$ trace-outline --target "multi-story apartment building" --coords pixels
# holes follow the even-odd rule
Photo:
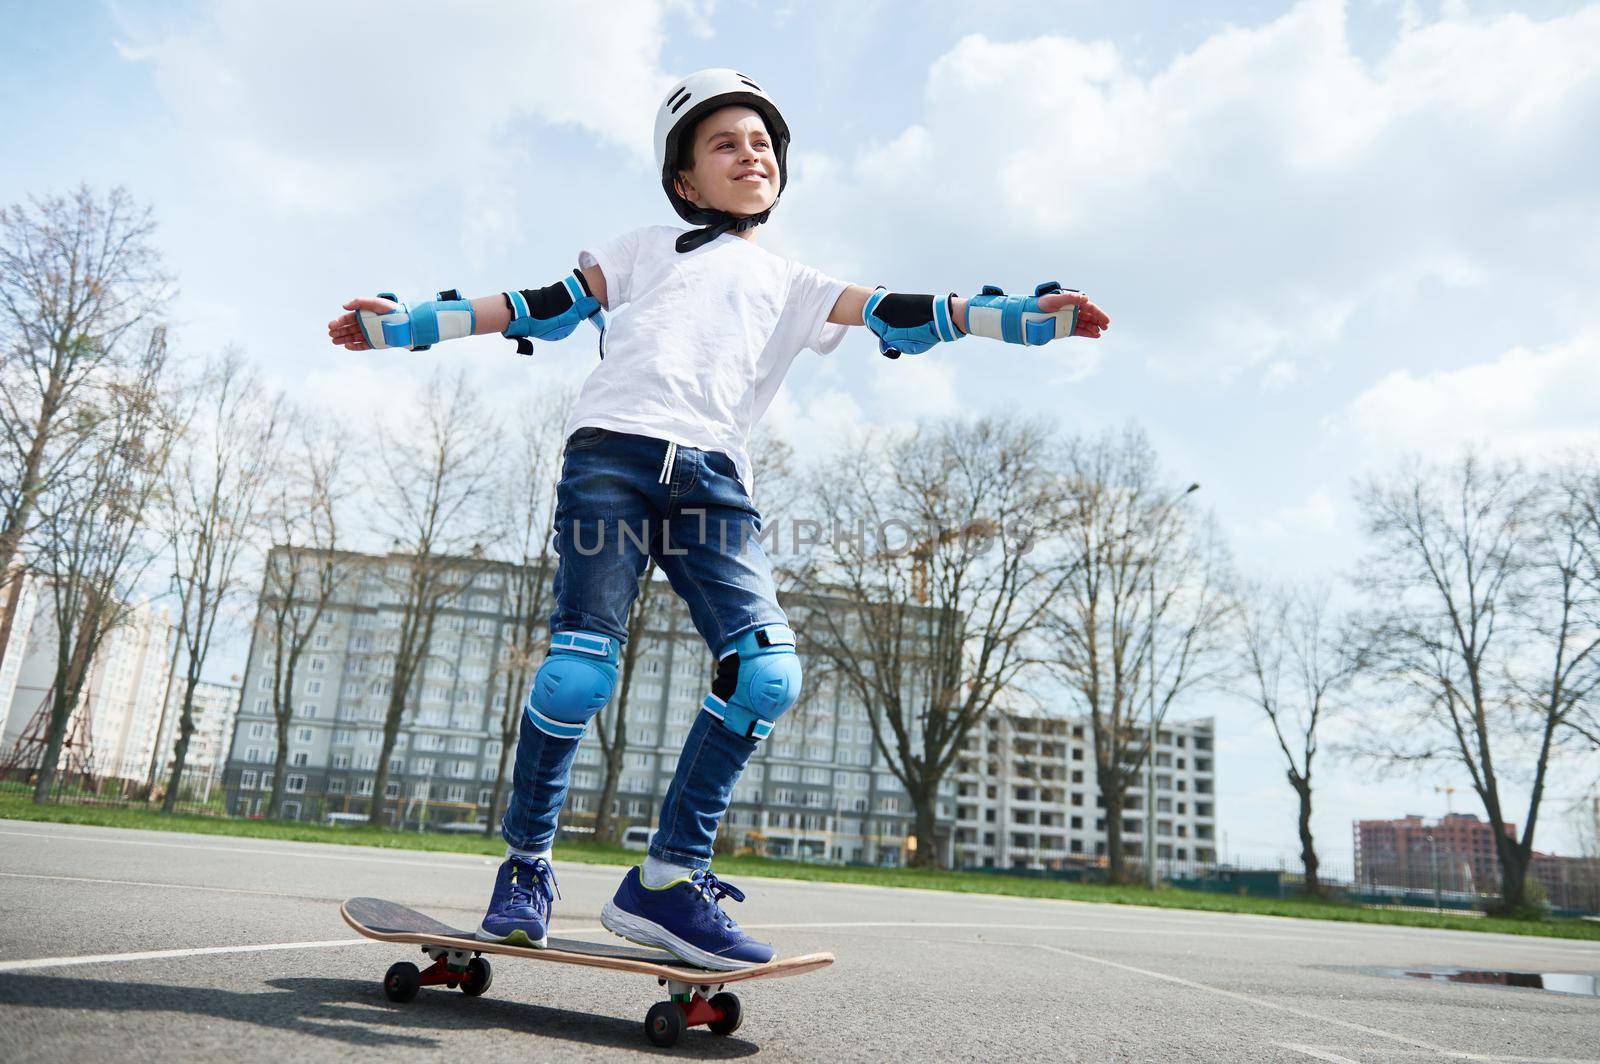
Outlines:
[[[1357,821],[1354,826],[1356,882],[1367,889],[1389,889],[1475,895],[1501,892],[1501,865],[1491,824],[1472,813],[1449,813],[1432,823],[1415,814],[1396,819]],[[1600,859],[1593,857],[1566,857],[1536,852],[1531,855],[1529,873],[1551,904],[1562,910],[1600,912]],[[1516,825],[1507,823],[1504,828],[1508,837],[1517,838]]]
[[[194,694],[192,711],[195,728],[185,759],[186,769],[199,774],[220,773],[224,766],[228,742],[232,737],[242,689],[237,685],[202,681],[197,684]],[[168,715],[171,722],[168,729],[171,736],[166,751],[166,768],[170,771],[172,756],[171,742],[175,741],[177,722],[181,716],[182,683],[175,683]]]
[[[76,713],[86,719],[91,737],[92,765],[95,776],[143,784],[155,753],[161,706],[169,674],[174,627],[167,612],[142,602],[129,608],[127,620],[106,634],[94,659]],[[53,611],[49,607],[49,588],[41,585],[37,591],[41,600],[20,635],[26,645],[26,654],[19,656],[4,733],[5,752],[19,754],[22,764],[36,764],[44,749],[27,734],[53,690],[59,648]],[[20,633],[14,627],[12,644],[17,645]],[[39,747],[32,755],[19,746]]]
[[[26,722],[10,723],[10,715],[17,704],[14,697],[20,671],[26,655],[34,615],[39,605],[38,580],[19,564],[8,575],[0,592],[0,622],[8,610],[11,614],[11,626],[0,646],[0,735],[14,735]]]
[[[1084,718],[1036,716],[1002,712],[989,716],[970,733],[958,764],[954,856],[957,866],[1060,869],[1107,857],[1107,835],[1093,752],[1091,726]],[[1215,862],[1216,829],[1213,719],[1163,723],[1158,732],[1155,759],[1155,832],[1157,868],[1165,874],[1180,866]],[[1143,858],[1150,800],[1142,781],[1128,790],[1121,837],[1128,857]]]
[[[1499,889],[1499,862],[1492,825],[1469,813],[1449,813],[1431,824],[1415,813],[1398,819],[1357,821],[1354,826],[1355,882],[1366,887],[1431,889],[1436,881],[1442,890],[1474,893]],[[1506,824],[1507,833],[1515,838],[1515,825]]]
[[[1071,855],[1104,856],[1105,833],[1084,721],[998,714],[973,731],[966,756],[936,796],[936,839],[916,840],[912,802],[874,745],[866,710],[813,662],[800,700],[756,753],[736,788],[722,834],[725,842],[776,856],[874,864],[902,864],[915,846],[937,845],[945,862],[964,866],[1057,867]],[[408,822],[485,821],[502,811],[489,809],[502,752],[498,724],[506,696],[500,649],[507,616],[504,583],[510,568],[489,568],[440,616],[429,662],[391,754],[387,801],[393,817]],[[326,613],[300,665],[284,782],[286,816],[311,818],[368,810],[389,692],[386,643],[400,620],[384,580],[386,568],[401,573],[403,559],[356,556],[350,592]],[[713,672],[714,661],[680,600],[663,590],[636,639],[638,655],[628,701],[626,750],[617,790],[617,814],[633,825],[652,822]],[[1182,864],[1214,860],[1214,780],[1211,721],[1165,725],[1156,750],[1157,858]],[[275,751],[271,653],[258,635],[250,652],[225,777],[230,810],[243,815],[263,814]],[[580,745],[572,771],[562,825],[579,830],[593,823],[604,779],[600,743],[592,726]],[[1123,839],[1131,854],[1141,854],[1145,791],[1137,786],[1130,792]],[[788,594],[783,602],[805,649],[808,615],[839,603]]]
[[[912,810],[907,796],[874,748],[864,711],[826,681],[807,683],[801,699],[770,739],[762,743],[735,791],[723,834],[734,846],[754,846],[774,855],[869,863],[903,863],[908,851]],[[439,616],[431,652],[391,756],[387,800],[394,816],[409,821],[485,820],[501,813],[489,808],[502,754],[498,724],[506,695],[501,666],[502,629],[513,622],[505,601],[507,566],[487,569]],[[326,612],[300,665],[286,766],[284,815],[298,818],[368,809],[391,681],[385,651],[401,616],[384,576],[403,574],[403,559],[351,555],[356,574],[347,593]],[[678,753],[712,679],[714,661],[680,600],[663,591],[647,622],[629,695],[626,750],[617,795],[617,813],[629,822],[651,822],[676,765]],[[276,754],[271,650],[258,633],[250,650],[225,776],[230,811],[244,815],[262,814]],[[591,726],[575,759],[563,821],[570,828],[592,824],[603,780],[600,745]],[[803,635],[810,603],[788,596],[785,607]],[[946,819],[954,814],[952,780],[939,804]]]

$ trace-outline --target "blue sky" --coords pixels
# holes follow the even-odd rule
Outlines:
[[[780,102],[793,131],[791,184],[762,243],[850,281],[926,291],[1026,286],[1049,277],[1089,292],[1115,319],[1107,338],[1027,352],[972,343],[889,364],[859,332],[830,357],[800,359],[768,422],[804,451],[826,447],[854,427],[967,410],[1023,409],[1090,431],[1135,420],[1150,432],[1175,482],[1200,481],[1246,575],[1336,580],[1361,557],[1351,481],[1413,449],[1446,455],[1471,440],[1535,459],[1600,438],[1600,5],[1365,2],[1098,5],[676,2],[593,5],[281,3],[35,5],[6,0],[0,82],[7,115],[0,199],[118,183],[156,211],[161,247],[180,285],[178,341],[193,353],[233,341],[294,393],[331,403],[357,422],[395,407],[444,358],[460,361],[501,403],[583,377],[593,353],[587,334],[522,361],[493,339],[414,356],[356,356],[325,345],[322,325],[346,297],[386,288],[415,299],[447,286],[478,293],[547,283],[571,267],[581,247],[638,225],[675,222],[651,172],[649,129],[659,95],[673,78],[704,66],[733,65],[756,76]],[[1293,853],[1292,805],[1273,749],[1245,710],[1208,697],[1185,708],[1223,721],[1220,813],[1236,853]],[[1350,765],[1325,765],[1316,824],[1331,860],[1348,861],[1351,818],[1444,810],[1433,778],[1377,781]],[[1557,803],[1541,822],[1540,848],[1572,850],[1571,831]],[[1595,774],[1574,767],[1554,789],[1564,797]]]

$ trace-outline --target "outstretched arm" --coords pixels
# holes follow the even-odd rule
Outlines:
[[[352,299],[342,306],[346,313],[327,323],[331,342],[352,351],[398,347],[423,351],[438,341],[496,332],[518,340],[519,352],[532,353],[526,338],[559,339],[569,334],[583,319],[597,316],[601,308],[609,309],[605,279],[599,267],[588,267],[557,283],[541,289],[514,290],[468,300],[453,291],[441,292],[438,299],[407,306],[388,294]]]
[[[903,353],[920,353],[939,342],[957,339],[969,332],[1030,346],[1069,335],[1096,338],[1111,324],[1108,315],[1081,293],[1061,290],[1058,284],[1040,285],[1033,297],[1008,296],[996,288],[985,288],[982,295],[970,299],[954,296],[904,295],[852,284],[840,295],[828,319],[832,324],[867,325],[879,338],[881,352],[893,359]]]

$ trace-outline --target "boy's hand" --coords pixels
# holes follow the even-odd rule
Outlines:
[[[1041,311],[1053,313],[1075,303],[1079,308],[1076,324],[1072,335],[1097,338],[1109,327],[1110,319],[1104,312],[1085,295],[1081,293],[1064,291],[1039,297],[1039,307]]]
[[[965,332],[1026,346],[1036,346],[1069,336],[1099,337],[1109,325],[1109,317],[1080,292],[1065,290],[1056,282],[1046,282],[1037,286],[1032,296],[1009,295],[996,286],[986,286],[979,295],[963,301],[953,309],[953,316]]]
[[[389,314],[400,305],[395,301],[379,297],[361,297],[348,301],[342,308],[350,312],[337,317],[327,324],[331,343],[352,351],[370,350],[371,346],[365,339],[357,317],[358,313],[364,311],[380,315]]]

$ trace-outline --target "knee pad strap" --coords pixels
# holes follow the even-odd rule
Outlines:
[[[581,738],[588,722],[608,701],[615,686],[619,653],[618,640],[606,635],[576,630],[553,633],[549,653],[535,677],[525,707],[528,722],[552,737],[568,739]]]
[[[770,734],[777,719],[796,702],[801,692],[802,672],[800,661],[795,651],[795,635],[787,625],[773,624],[747,632],[727,647],[720,656],[712,693],[702,702],[702,707],[737,735],[754,740],[764,739]]]

